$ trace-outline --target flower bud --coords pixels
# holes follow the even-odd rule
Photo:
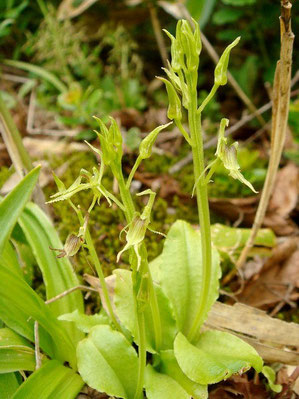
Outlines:
[[[196,69],[198,68],[199,60],[199,54],[197,51],[197,44],[194,35],[190,26],[189,22],[185,20],[182,20],[181,27],[180,31],[178,32],[180,40],[181,45],[186,58],[187,69],[191,71]]]
[[[140,144],[139,149],[140,158],[142,159],[146,159],[150,157],[152,152],[152,148],[160,131],[168,127],[172,122],[169,123],[164,125],[162,125],[156,128],[145,137]]]
[[[225,85],[227,82],[227,71],[230,53],[230,52],[234,46],[235,47],[239,42],[241,37],[238,37],[225,49],[218,62],[216,66],[214,74],[214,78],[215,84],[219,86],[221,85]]]
[[[182,119],[181,102],[181,101],[174,87],[171,82],[170,83],[167,79],[160,77],[158,78],[165,83],[167,92],[168,94],[169,104],[167,114],[168,118],[172,120],[175,119],[180,120]]]
[[[177,39],[171,34],[166,30],[164,28],[164,31],[171,40],[171,64],[174,71],[177,72],[183,67],[184,63],[184,59],[182,49]],[[179,20],[178,25],[180,22]]]
[[[111,124],[109,130],[109,136],[110,142],[114,149],[121,158],[123,152],[122,147],[122,136],[119,127],[114,118],[110,117]]]

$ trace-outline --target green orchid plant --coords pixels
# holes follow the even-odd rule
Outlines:
[[[206,99],[198,106],[197,82],[201,41],[198,23],[179,20],[175,37],[166,31],[171,41],[171,62],[165,70],[167,78],[160,78],[165,84],[169,99],[168,117],[172,122],[154,129],[140,144],[139,154],[128,178],[124,176],[122,166],[122,135],[116,122],[112,117],[109,129],[98,117],[100,149],[90,147],[100,156],[100,170],[92,173],[83,171],[73,185],[67,190],[59,179],[55,177],[59,191],[52,198],[50,202],[66,200],[74,210],[81,225],[76,241],[72,235],[74,253],[82,246],[86,246],[99,277],[106,317],[87,316],[77,311],[60,316],[60,320],[72,322],[81,330],[89,333],[77,346],[77,360],[79,373],[87,385],[110,396],[128,399],[190,398],[201,399],[208,397],[208,386],[228,378],[235,373],[242,373],[252,367],[258,372],[263,371],[263,361],[254,348],[236,336],[222,331],[208,330],[204,324],[209,311],[219,295],[220,257],[212,243],[207,188],[218,164],[222,162],[229,175],[254,189],[241,173],[237,160],[237,143],[228,146],[225,130],[229,120],[221,119],[219,131],[219,139],[214,161],[205,167],[201,121],[202,112],[219,87],[226,84],[228,63],[231,50],[239,41],[240,37],[227,47],[216,66],[214,84]],[[162,254],[149,264],[144,239],[146,232],[158,233],[150,229],[151,213],[156,194],[148,189],[136,195],[149,197],[143,210],[138,211],[130,188],[134,175],[142,160],[149,158],[158,133],[174,122],[192,149],[194,170],[194,191],[197,199],[200,231],[195,230],[188,222],[178,221],[168,231]],[[126,250],[129,254],[130,270],[118,269],[114,270],[115,284],[113,297],[109,296],[108,288],[88,228],[88,214],[103,197],[123,210],[127,226],[123,230],[126,235],[126,244],[116,257],[117,263]],[[80,190],[92,189],[93,199],[87,214],[83,216],[82,210],[72,202],[72,196]],[[101,183],[105,168],[110,168],[118,184],[120,198],[108,191]],[[183,125],[184,108],[187,115],[188,130]]]

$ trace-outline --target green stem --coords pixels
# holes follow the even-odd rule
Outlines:
[[[118,331],[123,332],[119,324],[113,311],[112,304],[109,295],[107,285],[105,279],[100,262],[97,255],[89,230],[86,226],[85,237],[85,241],[90,255],[93,263],[96,269],[100,282],[103,294],[105,300],[109,315],[110,315],[111,319]],[[73,207],[77,214],[82,227],[84,223],[84,219],[80,210],[76,210],[76,207]]]
[[[143,394],[144,376],[146,364],[146,346],[145,329],[144,312],[138,310],[138,304],[136,304],[137,310],[138,337],[138,376],[135,394],[133,399],[139,399],[143,398]]]
[[[159,307],[157,297],[155,290],[153,280],[150,271],[149,265],[147,259],[147,255],[146,253],[145,271],[148,275],[149,291],[149,300],[151,311],[153,321],[153,325],[155,337],[155,348],[158,352],[161,347],[162,343],[162,327]],[[147,252],[144,244],[143,243],[140,250],[141,252],[141,257],[143,252],[143,251]]]
[[[200,107],[198,108],[197,113],[200,114],[201,114],[203,110],[213,97],[215,94],[219,86],[215,84],[214,84],[209,94],[208,95],[202,103]]]
[[[139,154],[136,160],[134,165],[133,168],[132,168],[126,183],[126,186],[129,190],[131,182],[135,174],[135,173],[139,166],[142,160],[142,159]]]
[[[183,136],[192,148],[192,141],[189,135],[185,129],[184,128],[180,120],[176,119],[175,118],[175,123],[178,128],[182,134]]]
[[[205,305],[206,298],[208,297],[211,277],[212,261],[211,238],[209,209],[207,187],[204,171],[205,169],[204,161],[203,142],[201,131],[201,115],[197,110],[197,90],[196,83],[190,74],[186,74],[187,86],[188,84],[190,99],[190,105],[188,115],[191,137],[193,144],[192,148],[194,169],[194,178],[196,183],[197,181],[196,190],[197,202],[201,235],[202,261],[202,289],[200,293],[199,301],[197,311],[192,325],[188,334],[189,341],[195,341],[199,330]]]
[[[107,286],[106,283],[103,273],[102,268],[100,263],[89,231],[87,227],[85,238],[87,247],[89,251],[92,260],[97,272],[100,282],[103,294],[110,317],[118,331],[122,332],[121,328],[115,316],[110,299]]]
[[[154,331],[155,335],[156,347],[157,351],[161,346],[162,338],[162,331],[160,313],[157,299],[156,294],[147,259],[147,254],[146,249],[144,244],[142,244],[140,249],[140,253],[141,257],[146,264],[146,269],[145,271],[148,275],[149,287],[150,295],[149,302],[152,314]],[[134,204],[128,187],[125,183],[122,173],[120,173],[115,176],[117,176],[120,193],[122,201],[126,209],[126,215],[127,223],[131,222],[134,216],[135,210]]]

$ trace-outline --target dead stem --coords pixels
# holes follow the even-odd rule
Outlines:
[[[90,291],[99,292],[94,288],[82,285],[80,285],[71,288],[46,301],[45,300],[45,304],[49,304],[54,302],[72,293],[77,290],[88,291]]]
[[[281,39],[281,46],[280,59],[277,63],[274,80],[273,95],[271,142],[271,149],[268,169],[261,197],[250,236],[236,264],[236,268],[241,268],[245,262],[249,252],[253,245],[258,231],[262,224],[273,189],[285,141],[286,136],[290,97],[291,77],[292,53],[293,49],[294,35],[291,29],[291,2],[283,0],[281,4],[281,15],[280,19]],[[223,280],[223,284],[227,284],[235,275],[237,269],[233,269]]]
[[[34,332],[35,350],[35,354],[36,366],[35,368],[36,370],[40,368],[41,366],[41,356],[39,342],[39,325],[37,321],[35,321],[34,324]]]

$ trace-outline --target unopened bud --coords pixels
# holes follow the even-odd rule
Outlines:
[[[220,86],[221,85],[225,85],[227,82],[227,72],[230,53],[233,47],[234,47],[239,43],[240,39],[240,37],[238,37],[225,49],[219,60],[215,69],[214,76],[214,80],[216,85]]]
[[[181,102],[181,101],[174,87],[171,82],[170,83],[167,79],[160,77],[158,78],[165,83],[168,96],[169,104],[167,113],[167,117],[172,120],[175,119],[180,120],[182,119]]]
[[[139,152],[141,159],[146,159],[150,157],[152,152],[152,148],[160,131],[161,131],[169,126],[172,122],[169,123],[164,125],[162,125],[156,128],[145,137],[140,144],[139,148]]]

